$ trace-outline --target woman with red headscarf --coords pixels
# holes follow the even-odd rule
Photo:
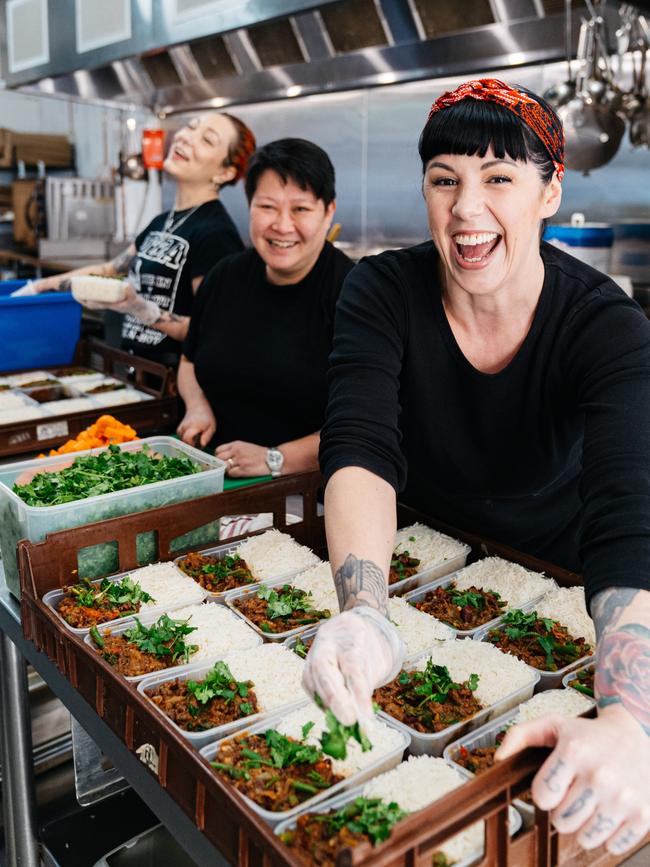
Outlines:
[[[558,116],[539,97],[493,79],[468,82],[434,102],[420,139],[424,195],[432,241],[409,249],[392,251],[362,261],[346,279],[337,308],[327,418],[321,434],[320,459],[327,481],[325,508],[329,551],[342,613],[321,626],[306,662],[305,688],[319,695],[345,724],[370,714],[372,690],[398,673],[405,649],[387,617],[387,577],[394,540],[396,492],[406,504],[570,569],[581,570],[598,638],[596,685],[598,719],[545,718],[513,728],[498,755],[504,757],[525,746],[542,745],[555,748],[535,778],[532,796],[561,832],[578,832],[581,845],[588,849],[604,844],[616,855],[636,845],[650,829],[650,804],[647,793],[650,752],[650,324],[639,307],[605,275],[540,241],[542,224],[560,208],[564,137]]]

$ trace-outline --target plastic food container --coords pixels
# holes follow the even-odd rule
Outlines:
[[[208,598],[214,601],[222,604],[226,604],[226,598],[227,594],[240,590],[251,590],[259,587],[262,583],[269,584],[273,582],[289,583],[289,579],[296,575],[300,570],[291,570],[287,572],[263,581],[259,580],[254,583],[247,584],[240,588],[234,588],[228,591],[216,592],[205,591]],[[242,545],[244,540],[239,540],[238,542],[225,544],[194,552],[206,556],[216,556],[220,560],[233,553]],[[173,563],[180,568],[179,563],[188,555],[184,554],[174,559]],[[252,628],[256,628],[251,624]]]
[[[409,733],[394,725],[394,721],[389,718],[384,720],[390,727],[398,730],[403,736],[400,746],[359,771],[342,780],[326,790],[314,796],[291,810],[276,813],[262,808],[250,799],[238,792],[257,815],[273,827],[294,817],[300,813],[314,808],[329,797],[354,787],[398,765],[402,759],[404,752],[409,746]],[[245,729],[250,735],[262,733],[280,723],[286,714],[286,709],[281,713],[272,715],[255,725]],[[209,762],[213,760],[221,744],[227,738],[223,738],[200,749],[201,756]],[[303,701],[296,706],[307,706],[311,702]]]
[[[531,679],[529,683],[509,693],[496,703],[485,708],[470,718],[452,725],[437,733],[426,733],[420,732],[382,711],[378,715],[381,719],[389,720],[396,726],[410,735],[411,741],[409,752],[413,755],[421,755],[442,756],[446,746],[460,737],[467,732],[475,730],[532,697],[539,679],[539,672],[529,667],[531,674]],[[430,656],[431,650],[405,661],[404,669],[411,670],[415,668],[418,662]]]
[[[575,669],[583,666],[589,657],[583,657],[567,665],[555,672],[544,671],[528,665],[529,670],[539,673],[539,681],[535,691],[542,691],[560,687],[564,676]],[[487,625],[476,630],[472,640],[481,641],[488,641],[488,632],[494,629],[503,630],[506,626],[502,623],[495,626]],[[522,607],[520,610],[527,612],[535,610],[535,603],[530,603]]]
[[[299,639],[306,643],[314,638],[322,622],[326,622],[321,620],[321,623],[310,626],[303,631],[284,640],[283,644],[293,651]]]
[[[269,711],[262,711],[233,721],[229,723],[199,732],[190,732],[180,727],[172,720],[152,701],[151,705],[166,721],[169,725],[189,741],[197,749],[211,742],[223,739],[266,718],[280,714],[285,714],[304,703],[304,697]],[[201,680],[214,666],[214,662],[208,663],[202,662],[187,665],[176,671],[160,672],[148,675],[138,683],[138,691],[147,697],[147,690],[157,687],[164,683],[175,680]]]
[[[562,686],[566,688],[573,688],[573,683],[577,678],[579,672],[595,666],[595,656],[593,655],[584,659],[582,664],[572,670],[562,678]],[[590,698],[588,695],[584,697]],[[580,694],[585,695],[585,692]]]
[[[401,596],[425,584],[429,584],[438,579],[457,571],[466,565],[467,558],[471,550],[471,546],[465,545],[464,552],[448,560],[443,560],[409,577],[395,583],[389,586],[389,596],[397,595]]]
[[[301,810],[299,814],[278,824],[273,831],[279,836],[285,832],[294,829],[297,823],[298,815],[308,812],[326,812],[331,810],[335,811],[341,809],[350,804],[357,798],[363,795],[364,785],[360,785],[351,790],[325,800],[306,810]],[[522,825],[522,817],[512,806],[509,811],[509,830],[510,836],[514,836],[520,829]],[[452,867],[470,867],[478,861],[482,854],[480,851],[474,854],[454,863]],[[454,765],[465,779],[471,779],[472,775],[462,768]],[[444,848],[444,843],[440,846]]]
[[[184,670],[192,664],[191,660],[159,671],[133,676],[123,676],[127,681],[136,684],[146,678],[168,674],[173,680],[179,671]],[[135,624],[136,618],[132,617],[121,621],[120,625],[113,628],[112,623],[102,625],[97,628],[101,636],[109,632],[113,635],[121,635]],[[160,611],[155,614],[148,615],[137,618],[143,626],[149,626],[157,620],[161,615]],[[89,633],[84,636],[84,641],[95,651],[99,650]],[[251,635],[251,646],[256,646],[262,643],[258,636]],[[209,669],[219,657],[220,653],[212,661],[205,664]],[[188,643],[192,643],[192,633],[187,636]],[[169,612],[173,620],[173,611]],[[233,652],[238,647],[232,647]],[[199,662],[193,664],[198,666]],[[203,604],[212,604],[208,602]]]
[[[58,607],[65,594],[64,589],[57,589],[48,592],[43,597],[43,603],[53,610],[64,626],[74,634],[82,636],[89,632],[90,627],[80,628],[71,626],[58,612]],[[196,587],[198,591],[195,598],[180,601],[172,606],[168,605],[162,605],[144,608],[136,616],[141,619],[150,614],[155,614],[159,615],[165,611],[170,611],[190,605],[200,603],[209,595],[197,583]],[[109,621],[105,621],[99,625],[108,625],[115,626],[133,620],[134,615],[128,615]],[[109,576],[110,582],[117,582],[123,578],[132,575],[137,569],[132,570]],[[91,583],[98,585],[102,579],[97,579]]]
[[[12,486],[22,474],[36,469],[41,472],[69,466],[73,458],[106,450],[97,449],[4,465],[0,467],[0,549],[3,558],[7,587],[16,598],[20,598],[20,586],[16,558],[16,546],[20,538],[39,543],[48,533],[205,496],[223,491],[225,462],[170,437],[155,436],[120,445],[120,450],[137,451],[145,444],[158,454],[188,458],[202,468],[200,473],[141,486],[54,506],[30,507],[12,491]],[[116,570],[117,554],[110,542],[79,552],[79,575],[92,578],[108,574]],[[141,558],[141,565],[157,560],[157,552],[153,550],[149,558]]]
[[[284,632],[272,633],[267,633],[262,630],[248,618],[234,605],[237,600],[256,593],[260,586],[259,584],[243,588],[233,589],[225,594],[225,603],[235,614],[243,619],[249,627],[255,631],[263,639],[272,642],[283,642],[287,639],[302,634],[314,625],[313,623],[306,624]],[[268,580],[261,583],[267,586],[275,588],[291,583],[290,579],[277,578],[279,579]],[[326,618],[319,622],[324,622]]]

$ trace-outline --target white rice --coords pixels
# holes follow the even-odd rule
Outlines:
[[[216,661],[229,651],[250,649],[259,645],[261,641],[258,635],[240,618],[235,615],[227,608],[219,604],[205,603],[180,608],[169,612],[169,616],[176,620],[187,620],[197,629],[186,637],[187,643],[198,645],[198,650],[190,656],[190,661]]]
[[[25,406],[0,412],[0,425],[29,420],[43,418],[49,416],[41,407]]]
[[[10,392],[0,391],[0,411],[12,409],[25,406],[26,404],[24,397],[21,395]]]
[[[479,676],[479,682],[474,694],[484,708],[495,704],[513,692],[531,684],[536,674],[524,663],[514,656],[504,653],[490,643],[468,640],[455,639],[442,642],[431,649],[431,651],[410,668],[424,670],[430,657],[434,664],[446,666],[453,680],[457,682],[465,682],[474,672]]]
[[[570,717],[577,716],[593,707],[593,701],[586,696],[573,689],[556,689],[538,693],[522,704],[519,708],[515,722],[520,723],[551,714],[557,714]]]
[[[202,601],[205,595],[201,587],[191,578],[183,573],[171,562],[152,564],[132,571],[128,573],[132,581],[140,585],[142,589],[153,597],[153,601],[147,602],[142,604],[141,610],[162,608],[171,609],[175,607],[197,603]]]
[[[87,392],[92,389],[104,385],[123,384],[118,379],[103,377],[103,374],[99,374],[104,378],[98,378],[90,376],[89,377],[85,376],[74,377],[74,387],[78,390],[83,392]],[[63,379],[68,379],[67,377]]]
[[[290,583],[296,587],[311,593],[314,607],[320,610],[327,609],[331,611],[332,615],[339,613],[339,606],[338,599],[334,584],[330,563],[324,562],[303,572],[291,579]]]
[[[113,391],[91,395],[91,398],[99,405],[103,407],[141,402],[143,400],[149,399],[149,395],[131,388],[126,388]]]
[[[289,649],[278,644],[266,643],[246,651],[227,654],[223,659],[228,665],[234,677],[239,680],[249,680],[253,682],[260,712],[274,711],[281,707],[301,700],[304,696],[301,684],[304,662]]]
[[[398,553],[409,552],[410,556],[420,560],[418,571],[422,571],[430,567],[452,559],[467,553],[469,547],[464,543],[420,523],[416,523],[405,528],[398,530],[396,534],[394,550]]]
[[[62,375],[58,377],[60,383],[72,385],[81,390],[85,390],[99,384],[98,382],[104,375],[101,371],[89,370],[84,373],[66,375]]]
[[[388,603],[388,616],[390,621],[398,630],[405,644],[406,650],[406,656],[412,656],[430,648],[441,640],[453,638],[454,632],[451,628],[430,615],[418,610],[400,597],[391,597]]]
[[[518,564],[507,561],[499,557],[488,557],[460,570],[453,578],[459,590],[466,590],[473,586],[498,593],[510,608],[517,608],[557,587],[556,582],[552,579],[531,571]]]
[[[341,760],[332,759],[332,767],[335,773],[347,777],[377,761],[390,752],[398,748],[403,741],[401,733],[373,717],[366,725],[364,730],[372,745],[372,749],[364,753],[360,745],[352,739],[348,741],[346,759]],[[302,727],[313,720],[315,724],[305,739],[309,743],[320,747],[319,738],[326,729],[325,714],[312,702],[289,713],[275,727],[284,734],[297,739],[302,739]]]
[[[43,402],[40,406],[45,410],[51,412],[55,415],[59,415],[72,413],[95,409],[96,405],[88,398],[68,398],[59,400]]]
[[[574,638],[582,637],[594,648],[596,644],[595,626],[587,612],[585,598],[584,587],[557,588],[548,593],[535,607],[538,616],[554,619],[567,629]]]
[[[321,560],[308,548],[300,544],[291,536],[274,529],[260,535],[250,537],[235,550],[246,562],[252,573],[256,578],[262,581],[267,580],[317,564]]]
[[[96,275],[76,275],[70,279],[72,296],[77,301],[82,304],[86,301],[97,301],[105,303],[116,303],[125,299],[127,282],[119,278],[104,277]]]
[[[15,387],[33,382],[45,380],[58,381],[51,373],[40,370],[23,373],[11,375],[7,377],[7,382]]]
[[[456,769],[449,766],[444,759],[427,756],[410,756],[407,761],[403,762],[395,768],[369,781],[363,789],[363,796],[370,798],[382,798],[386,803],[395,802],[404,810],[412,812],[422,809],[464,784],[466,780]],[[443,843],[438,851],[442,852],[450,862],[455,863],[480,852],[483,847],[483,822],[478,822]]]

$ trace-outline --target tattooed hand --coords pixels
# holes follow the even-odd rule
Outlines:
[[[360,560],[350,554],[336,573],[335,580],[340,606],[343,613],[325,622],[319,629],[306,661],[303,677],[303,685],[310,697],[317,693],[342,723],[348,725],[367,718],[372,714],[372,694],[374,689],[392,680],[400,670],[404,654],[404,645],[399,635],[386,616],[387,606],[387,583],[381,569],[369,560]]]
[[[612,854],[621,854],[636,846],[650,830],[650,623],[650,592],[625,588],[612,588],[598,594],[591,603],[598,639],[595,686],[599,718],[592,720],[551,716],[513,727],[495,757],[500,760],[528,746],[548,746],[554,749],[534,779],[532,797],[541,809],[550,810],[553,823],[561,833],[578,833],[578,842],[587,850],[604,844]]]

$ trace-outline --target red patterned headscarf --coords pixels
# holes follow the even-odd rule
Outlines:
[[[560,121],[555,113],[548,110],[527,93],[511,87],[500,80],[487,78],[465,82],[454,90],[445,92],[433,104],[429,113],[428,120],[436,113],[449,107],[466,98],[492,102],[504,107],[517,116],[543,143],[555,167],[558,179],[562,181],[564,174],[564,132]]]
[[[236,167],[236,176],[227,184],[234,184],[246,175],[249,160],[256,148],[256,141],[252,132],[245,123],[238,118],[226,112],[220,113],[229,119],[234,125],[237,132],[237,140],[230,146],[226,164]]]

